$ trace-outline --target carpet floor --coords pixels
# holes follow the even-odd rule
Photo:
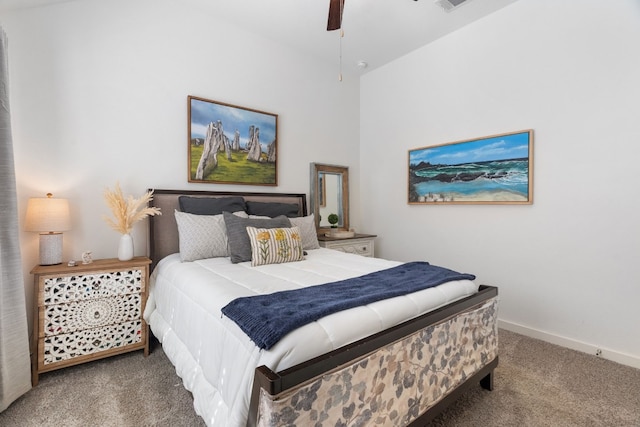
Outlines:
[[[430,424],[433,426],[475,427],[480,426],[563,426],[640,427],[640,370],[500,329],[500,363],[495,372],[494,387],[492,392],[473,387]],[[158,343],[153,342],[150,356],[145,359],[139,351],[47,373],[40,376],[40,384],[17,400],[0,415],[0,426],[30,427],[41,426],[79,427],[96,426],[132,427],[145,426],[205,426],[203,420],[194,413],[192,395],[182,387],[182,383]]]

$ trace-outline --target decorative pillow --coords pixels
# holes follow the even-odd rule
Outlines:
[[[223,216],[226,227],[229,247],[229,253],[232,263],[237,263],[251,260],[251,245],[249,237],[246,230],[248,226],[259,228],[287,228],[291,227],[290,221],[286,216],[281,216],[274,218],[265,219],[251,218],[241,218],[224,211]]]
[[[304,259],[304,255],[298,227],[284,228],[257,228],[249,226],[246,230],[250,240],[252,256],[250,265],[255,266],[299,261]]]
[[[176,209],[175,214],[179,237],[179,246],[181,261],[194,261],[200,259],[229,256],[227,233],[223,215],[198,215],[181,212]],[[244,210],[233,214],[246,216]]]
[[[224,212],[231,212],[246,211],[246,207],[244,199],[241,197],[219,197],[221,198],[207,197],[179,196],[178,200],[181,211],[198,215],[216,215],[221,214]]]
[[[299,216],[299,208],[298,204],[281,203],[273,202],[265,203],[267,202],[261,202],[247,201],[246,204],[247,208],[246,210],[249,215],[266,216],[272,218],[283,215],[290,218]]]
[[[300,217],[290,218],[291,226],[297,226],[299,229],[303,247],[304,250],[315,249],[320,248],[317,237],[317,231],[316,229],[314,215],[312,214],[305,217]]]

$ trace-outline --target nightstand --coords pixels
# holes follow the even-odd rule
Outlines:
[[[126,352],[143,349],[145,358],[148,354],[148,328],[142,316],[146,302],[150,259],[146,257],[136,257],[129,261],[120,261],[116,259],[104,259],[74,266],[64,264],[34,267],[31,272],[34,276],[34,324],[32,364],[32,385],[38,385],[38,374]]]
[[[322,247],[360,255],[368,257],[374,257],[374,240],[377,236],[376,235],[362,234],[357,234],[353,237],[349,238],[336,238],[319,235],[318,237],[319,245]]]

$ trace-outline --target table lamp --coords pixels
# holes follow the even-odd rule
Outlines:
[[[32,198],[28,200],[25,225],[25,231],[40,232],[39,245],[39,251],[40,265],[49,265],[60,264],[62,261],[63,239],[62,231],[66,231],[70,229],[70,218],[68,201],[65,199],[59,199],[53,198],[51,193],[47,193],[47,198]]]

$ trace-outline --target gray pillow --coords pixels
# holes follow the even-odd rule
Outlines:
[[[247,208],[246,210],[249,215],[266,216],[273,218],[283,215],[290,218],[299,216],[299,208],[298,204],[294,204],[273,202],[261,202],[247,201],[246,204]]]
[[[178,200],[179,202],[180,210],[187,213],[199,215],[216,215],[221,214],[226,211],[231,212],[246,211],[246,207],[244,199],[241,197],[221,197],[217,198],[213,197],[203,197],[179,196]]]
[[[291,223],[287,217],[281,216],[274,218],[265,219],[253,218],[242,218],[227,212],[223,212],[224,221],[226,226],[231,263],[236,263],[250,261],[252,256],[250,239],[245,227],[249,226],[259,228],[291,228]]]
[[[297,226],[301,237],[304,250],[312,249],[316,249],[320,248],[320,246],[317,237],[317,232],[314,217],[314,213],[308,216],[304,217],[289,218],[292,226]]]

